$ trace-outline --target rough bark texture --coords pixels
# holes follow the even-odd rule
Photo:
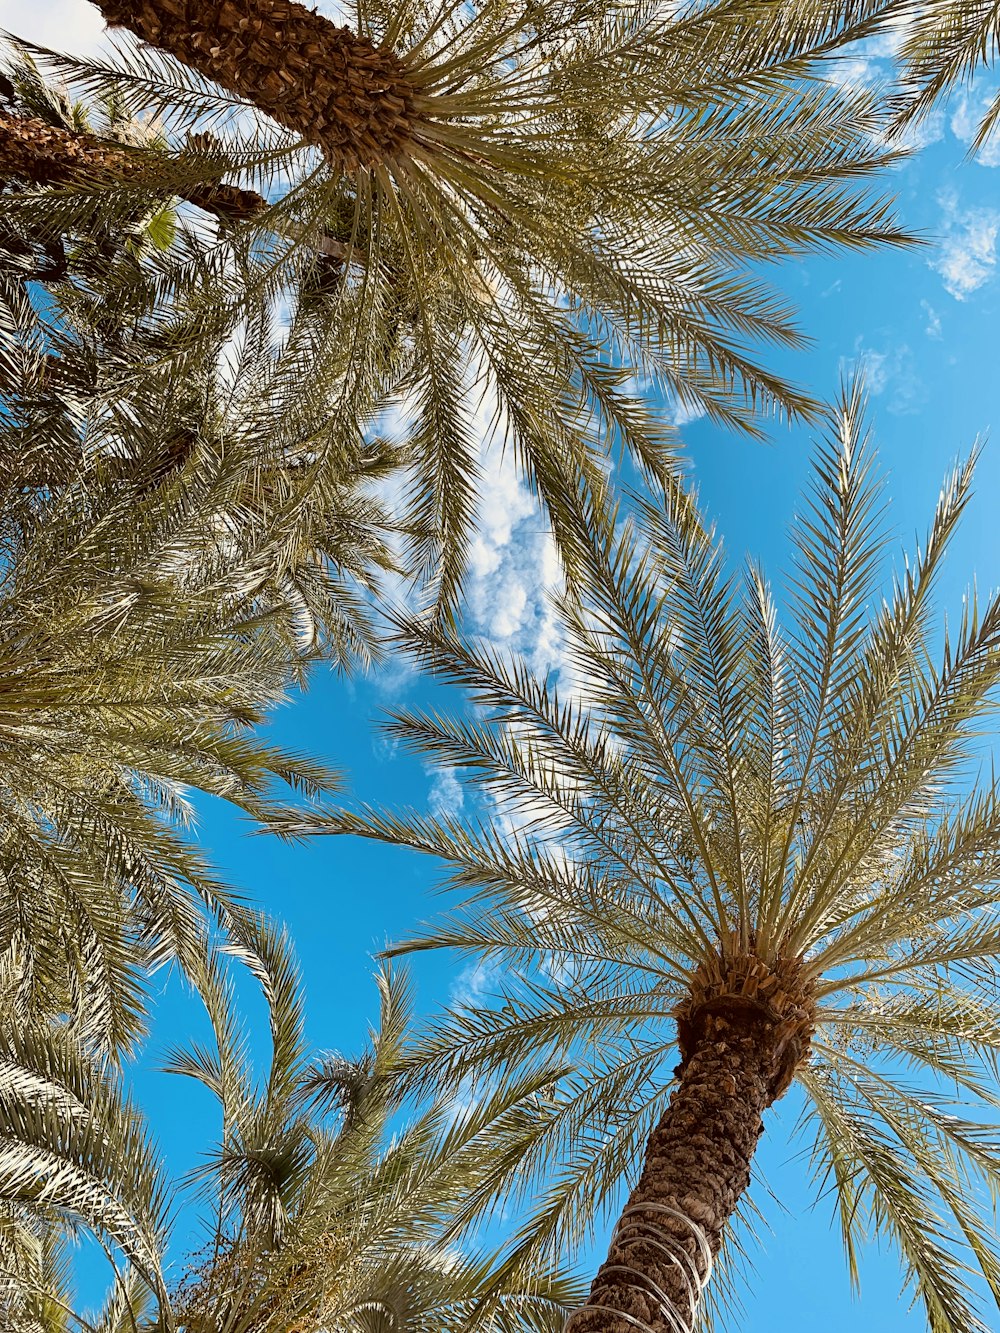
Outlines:
[[[77,180],[121,180],[149,177],[150,157],[89,134],[66,131],[33,117],[21,117],[0,111],[0,180],[21,179],[39,186],[67,184]],[[219,182],[200,182],[177,188],[185,200],[214,214],[236,220],[251,218],[267,208],[267,200],[254,192]]]
[[[351,171],[390,161],[406,148],[416,116],[413,102],[419,91],[398,56],[291,0],[95,0],[109,25],[126,27],[145,41],[168,52],[319,147],[338,170]]]
[[[641,1177],[629,1200],[586,1304],[567,1322],[566,1333],[635,1333],[636,1329],[673,1333],[693,1326],[697,1293],[707,1277],[708,1259],[699,1237],[685,1219],[696,1225],[713,1257],[719,1250],[726,1225],[750,1180],[750,1162],[763,1129],[762,1114],[787,1088],[797,1063],[806,1056],[813,1015],[812,999],[798,982],[799,960],[781,960],[771,968],[747,956],[717,961],[703,968],[677,1014],[682,1061],[678,1085],[648,1144]]]

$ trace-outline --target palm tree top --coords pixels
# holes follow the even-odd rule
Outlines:
[[[885,145],[886,108],[869,92],[839,89],[823,76],[829,51],[869,30],[866,4],[849,15],[812,2],[777,20],[774,5],[758,0],[660,13],[643,4],[562,4],[524,10],[493,0],[474,6],[356,5],[350,13],[353,34],[295,4],[204,7],[166,1],[142,6],[108,3],[103,12],[146,41],[123,45],[104,63],[35,53],[46,69],[86,95],[115,93],[137,117],[154,115],[171,150],[149,164],[153,185],[191,199],[222,178],[269,201],[263,213],[208,229],[185,216],[174,247],[153,264],[160,294],[203,284],[206,266],[229,279],[211,300],[236,303],[249,292],[286,294],[300,345],[312,354],[297,394],[343,422],[370,423],[387,396],[404,409],[407,476],[404,523],[413,530],[409,567],[454,607],[482,493],[480,438],[496,427],[539,494],[570,573],[574,566],[570,496],[582,474],[597,498],[607,491],[608,463],[620,452],[667,486],[678,477],[676,430],[633,389],[646,381],[665,400],[758,435],[772,417],[811,415],[817,407],[808,394],[773,370],[763,349],[803,345],[792,309],[770,282],[770,265],[813,248],[864,248],[906,240],[887,197],[869,186],[895,153]],[[112,186],[106,177],[20,193],[7,206],[49,228],[147,197],[152,181],[137,170]],[[372,163],[380,99],[396,105],[399,69],[413,85],[411,127]],[[367,146],[323,152],[323,143],[352,125]],[[210,242],[204,263],[194,262],[192,232]],[[369,113],[351,110],[358,89],[373,98]]]
[[[270,923],[247,912],[222,954],[207,946],[190,967],[211,1020],[213,1040],[174,1049],[166,1072],[198,1080],[218,1100],[222,1135],[185,1183],[201,1203],[204,1246],[191,1255],[181,1281],[167,1280],[167,1246],[178,1219],[177,1196],[120,1076],[81,1047],[72,1033],[35,1021],[19,1037],[0,1032],[0,1261],[6,1269],[0,1304],[12,1333],[36,1333],[32,1319],[46,1308],[90,1333],[161,1333],[175,1330],[268,1333],[335,1327],[347,1333],[436,1333],[557,1333],[581,1288],[565,1269],[508,1262],[475,1244],[466,1202],[497,1157],[515,1150],[534,1088],[531,1082],[462,1118],[438,1104],[401,1122],[396,1065],[409,1040],[410,1004],[405,977],[383,971],[378,977],[381,1013],[368,1050],[356,1061],[312,1060],[304,1040],[302,994],[286,937]],[[103,1313],[88,1318],[74,1306],[59,1262],[75,1226],[85,1228],[106,1250],[116,1276]],[[270,1050],[261,1070],[247,1053],[251,1044],[234,1002],[232,956],[252,971],[264,994],[270,1018]]]
[[[1000,679],[1000,596],[967,597],[957,624],[942,629],[933,602],[946,551],[972,491],[973,457],[946,479],[927,537],[884,590],[884,505],[859,384],[847,389],[815,454],[811,485],[794,527],[795,566],[782,615],[759,568],[733,573],[715,536],[670,497],[637,500],[634,514],[605,525],[591,512],[587,588],[561,601],[572,690],[535,678],[523,664],[412,621],[401,636],[432,670],[464,688],[478,707],[474,718],[405,712],[392,716],[389,733],[436,762],[464,769],[485,795],[474,822],[364,809],[314,827],[384,838],[443,858],[457,905],[406,949],[448,946],[503,969],[503,1005],[441,1017],[411,1065],[425,1087],[463,1076],[494,1078],[539,1059],[574,1061],[521,1168],[543,1195],[532,1243],[565,1244],[611,1196],[694,1053],[703,1055],[715,1029],[768,1032],[764,1108],[795,1079],[817,1184],[833,1183],[850,1267],[868,1230],[891,1239],[936,1331],[984,1328],[962,1263],[977,1268],[1000,1296],[996,1239],[962,1173],[990,1192],[1000,1183],[1000,1159],[985,1127],[1000,1104],[994,1069],[1000,1041],[993,1002],[1000,935],[1000,788],[982,768],[981,739]],[[969,1106],[951,1111],[946,1082]]]

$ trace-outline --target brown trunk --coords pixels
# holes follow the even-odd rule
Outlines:
[[[150,44],[164,50],[320,148],[335,167],[348,172],[390,161],[407,147],[416,118],[414,102],[419,90],[395,53],[375,47],[370,41],[291,0],[94,0],[109,25],[125,27]]]
[[[16,116],[0,109],[0,182],[16,178],[37,186],[55,186],[87,181],[142,180],[154,194],[160,184],[156,179],[156,162],[152,155],[83,133],[71,132],[30,116]],[[186,184],[175,182],[161,185],[164,196],[175,196],[230,222],[245,221],[263,214],[269,202],[258,193],[215,180]],[[365,264],[364,253],[326,234],[294,228],[285,221],[282,231],[296,236],[322,256],[339,263]]]
[[[17,178],[38,186],[60,185],[82,180],[105,180],[150,179],[155,173],[151,154],[123,147],[90,134],[71,132],[30,116],[23,117],[0,111],[0,180]],[[236,220],[257,216],[268,206],[260,194],[220,182],[200,182],[192,185],[165,189],[163,193],[177,193],[187,201],[214,214]]]
[[[693,1327],[700,1293],[722,1241],[724,1230],[750,1180],[750,1163],[763,1128],[762,1113],[786,1090],[795,1068],[807,1051],[813,1013],[812,997],[798,984],[799,961],[781,960],[771,968],[750,956],[725,961],[720,958],[703,968],[677,1015],[682,1059],[678,1085],[648,1143],[642,1173],[629,1198],[587,1302],[567,1322],[566,1333],[680,1333]]]

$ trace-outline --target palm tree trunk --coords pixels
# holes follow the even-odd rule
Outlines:
[[[414,102],[419,90],[402,62],[393,52],[376,47],[370,41],[291,0],[94,0],[110,26],[124,26],[148,43],[162,49],[319,147],[335,167],[347,172],[388,162],[406,149],[416,117]]]
[[[814,1012],[812,997],[797,984],[800,961],[783,959],[772,969],[750,957],[704,967],[688,1000],[677,1009],[681,1060],[678,1085],[648,1142],[641,1176],[627,1203],[585,1306],[570,1316],[565,1333],[686,1333],[695,1325],[700,1293],[707,1281],[726,1226],[750,1181],[751,1160],[763,1128],[763,1112],[788,1088],[794,1069],[807,1053]]]
[[[93,135],[65,130],[34,117],[13,115],[0,110],[0,180],[19,179],[37,186],[61,185],[84,180],[108,181],[140,178],[149,181],[151,190],[156,188],[154,165],[151,154],[126,148]],[[234,220],[252,218],[267,208],[267,201],[260,195],[236,186],[212,181],[164,188],[164,195],[177,194],[185,200],[218,216]]]
[[[34,117],[13,115],[0,109],[0,181],[21,180],[35,186],[55,186],[88,181],[141,180],[154,195],[161,184],[163,196],[178,197],[229,222],[252,220],[268,210],[268,201],[256,192],[217,180],[190,183],[158,181],[154,156],[86,133],[67,131]],[[282,219],[281,234],[291,234],[318,253],[338,263],[365,264],[365,253],[315,229],[309,233]]]

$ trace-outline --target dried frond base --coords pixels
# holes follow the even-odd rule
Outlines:
[[[815,1022],[815,999],[803,981],[803,960],[799,958],[779,958],[770,965],[751,953],[720,954],[697,970],[688,995],[675,1007],[681,1063],[678,1072],[680,1076],[700,1044],[714,1039],[721,1027],[730,1032],[735,1028],[754,1033],[762,1049],[771,1049],[771,1091],[775,1100],[789,1088],[796,1066],[806,1057]]]
[[[656,1333],[664,1327],[672,1333],[688,1333],[697,1325],[702,1295],[711,1277],[713,1253],[703,1230],[681,1211],[664,1204],[647,1202],[643,1206],[626,1206],[613,1233],[611,1246],[616,1255],[618,1275],[655,1307],[655,1323],[602,1302],[602,1290],[599,1286],[587,1305],[570,1314],[564,1333],[572,1333],[589,1328],[596,1333],[597,1321],[607,1316],[608,1328],[638,1329],[642,1333]],[[672,1295],[667,1292],[657,1279],[650,1276],[641,1258],[651,1247],[665,1261]],[[677,1286],[687,1294],[675,1304]]]

